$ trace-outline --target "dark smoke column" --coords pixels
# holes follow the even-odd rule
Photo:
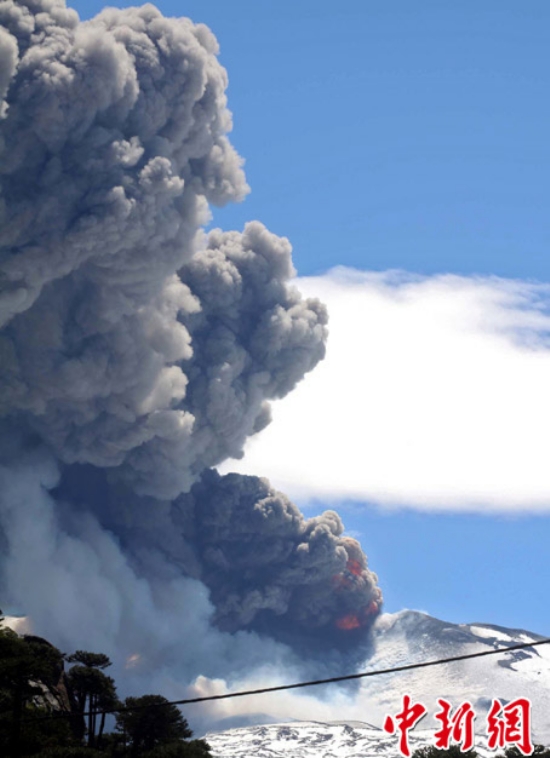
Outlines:
[[[287,641],[300,637],[324,638],[331,643],[347,641],[348,632],[354,632],[356,636],[369,627],[379,611],[382,600],[376,577],[368,568],[365,556],[356,540],[342,536],[343,526],[337,513],[330,511],[306,520],[296,506],[283,494],[274,490],[266,479],[234,474],[223,476],[209,470],[187,495],[182,495],[174,504],[183,519],[188,508],[192,510],[195,543],[202,565],[201,578],[211,590],[216,607],[216,621],[221,628],[233,631],[244,626],[263,631],[267,630]]]
[[[12,578],[25,574],[19,522],[43,519],[51,538],[39,576],[48,576],[47,563],[67,569],[58,547],[66,536],[82,542],[81,556],[92,555],[99,541],[115,538],[132,573],[150,584],[175,571],[206,583],[216,608],[214,621],[221,629],[264,628],[267,614],[283,626],[342,631],[367,627],[378,612],[381,596],[358,543],[343,537],[339,517],[330,512],[310,521],[263,480],[233,475],[221,478],[210,468],[241,453],[246,439],[269,423],[269,400],[284,397],[324,356],[327,314],[319,300],[304,300],[288,281],[294,276],[289,243],[253,221],[241,232],[202,231],[209,218],[209,205],[241,200],[248,190],[239,158],[227,137],[232,122],[226,103],[227,74],[217,61],[218,44],[209,29],[185,19],[165,19],[153,5],[123,10],[108,9],[86,23],[61,0],[0,0],[0,484],[0,527],[7,557],[1,567],[5,592],[33,615],[33,599]],[[125,573],[112,592],[124,597]],[[120,610],[119,629],[129,623]]]

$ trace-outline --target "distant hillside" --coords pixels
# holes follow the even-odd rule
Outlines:
[[[335,722],[296,722],[281,724],[259,724],[206,735],[214,754],[220,758],[243,757],[275,758],[280,755],[286,758],[350,758],[354,756],[383,758],[397,755],[397,738],[381,730],[385,714],[394,714],[400,709],[403,694],[408,694],[416,701],[423,702],[432,716],[437,710],[437,699],[445,696],[455,707],[467,699],[476,707],[477,748],[482,755],[489,752],[484,749],[485,718],[493,698],[508,702],[518,697],[529,697],[532,703],[532,734],[534,742],[550,745],[550,646],[542,645],[524,650],[407,672],[385,675],[364,680],[361,691],[362,699],[369,703],[368,723],[338,721],[342,714],[334,712]],[[390,668],[406,664],[542,640],[541,634],[480,623],[468,624],[451,624],[415,611],[403,611],[396,614],[384,614],[377,624],[375,654],[365,665],[365,670]],[[434,720],[427,717],[421,723],[422,729],[412,732],[411,744],[418,747],[432,742]],[[262,707],[258,698],[258,711]]]

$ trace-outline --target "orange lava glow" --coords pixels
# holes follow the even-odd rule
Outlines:
[[[362,572],[363,568],[360,562],[356,560],[350,559],[347,563],[346,569],[355,576],[360,576]]]
[[[339,629],[346,631],[356,629],[364,626],[370,623],[369,618],[379,612],[379,604],[373,599],[368,606],[364,606],[357,614],[353,613],[348,614],[340,618],[335,621],[335,626]]]
[[[332,579],[333,586],[338,589],[353,587],[356,582],[356,577],[360,577],[363,571],[363,567],[361,563],[354,559],[349,559],[346,564],[344,571],[334,576]]]
[[[348,591],[356,596],[360,595],[363,587],[361,579],[365,570],[365,566],[358,560],[349,558],[343,571],[337,574],[332,577],[332,586],[339,591]],[[378,601],[373,599],[366,605],[359,606],[355,612],[348,613],[337,619],[333,622],[336,627],[341,630],[347,631],[369,626],[372,622],[372,617],[377,615],[380,610],[380,605]]]
[[[355,614],[349,614],[335,621],[337,628],[344,630],[350,630],[360,628],[361,624],[358,618]]]

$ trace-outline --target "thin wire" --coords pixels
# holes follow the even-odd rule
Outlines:
[[[550,643],[550,637],[534,642],[517,644],[507,647],[449,657],[435,660],[409,664],[391,668],[381,669],[353,674],[321,679],[249,690],[245,690],[216,695],[170,701],[155,704],[107,709],[91,712],[98,714],[120,713],[130,711],[143,710],[156,707],[165,707],[169,705],[184,705],[249,696],[258,695],[274,692],[348,681],[423,668],[520,650]],[[63,712],[65,713],[50,714],[32,719],[24,720],[25,723],[58,718],[75,717],[84,717],[90,715],[90,712],[79,713]]]
[[[243,691],[176,701],[172,702],[176,705],[188,704],[260,694],[270,692],[294,689],[352,680],[393,673],[397,673],[414,669],[422,668],[469,659],[513,651],[550,643],[550,637],[533,643],[524,643],[504,648],[461,655],[430,661],[404,665],[397,667],[377,670],[330,678],[264,688],[260,689]]]

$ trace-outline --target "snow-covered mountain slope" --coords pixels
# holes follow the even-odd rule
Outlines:
[[[397,758],[398,754],[396,738],[371,725],[358,722],[297,722],[294,723],[238,728],[215,734],[208,734],[206,738],[216,758]],[[433,731],[416,729],[410,734],[409,742],[411,753],[418,748],[433,744]],[[488,758],[494,755],[480,739],[475,748],[482,758]]]
[[[364,685],[373,701],[387,713],[393,713],[405,693],[425,704],[431,714],[437,710],[437,698],[444,697],[455,706],[468,699],[479,714],[476,723],[477,730],[483,730],[487,711],[494,697],[507,702],[523,696],[531,699],[533,732],[541,742],[550,742],[550,644],[512,652],[401,673],[385,675],[367,680]],[[419,612],[404,611],[396,614],[382,616],[377,626],[375,655],[365,664],[365,670],[387,668],[415,662],[431,660],[543,640],[541,635],[517,629],[509,629],[481,623],[458,625],[444,622]],[[379,726],[380,721],[376,719],[371,722]],[[427,718],[422,725],[429,723]]]
[[[541,645],[523,650],[400,673],[388,674],[363,680],[354,698],[364,704],[362,722],[342,721],[347,715],[335,709],[332,723],[314,721],[264,725],[240,728],[206,736],[216,756],[227,758],[231,756],[305,758],[314,755],[318,758],[362,756],[398,756],[397,738],[381,730],[385,715],[394,715],[401,709],[403,695],[409,694],[413,701],[424,703],[429,714],[411,734],[413,748],[433,742],[434,715],[438,709],[437,698],[446,698],[455,708],[468,699],[476,710],[476,747],[482,754],[487,713],[494,697],[506,703],[522,696],[532,701],[532,736],[535,742],[550,745],[550,645]],[[444,622],[417,611],[403,611],[396,614],[385,614],[379,619],[375,632],[375,651],[362,668],[366,671],[392,668],[401,665],[538,641],[542,636],[524,630],[510,629],[479,623],[458,625]]]

